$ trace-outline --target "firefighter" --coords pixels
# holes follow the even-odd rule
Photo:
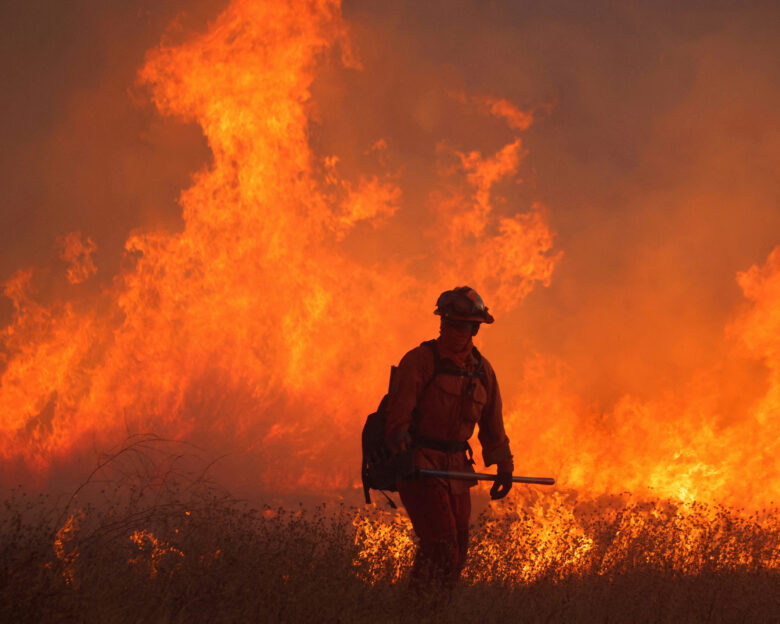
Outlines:
[[[434,313],[441,317],[439,337],[408,352],[399,363],[387,410],[386,438],[394,452],[411,452],[415,467],[474,472],[469,441],[477,425],[485,466],[497,465],[497,478],[490,492],[491,499],[500,499],[507,495],[512,485],[513,461],[503,423],[501,399],[495,373],[489,362],[477,351],[472,342],[482,323],[493,323],[494,319],[475,290],[465,286],[441,293]],[[420,586],[433,579],[451,586],[458,578],[464,565],[468,544],[471,503],[469,490],[477,482],[447,480],[435,478],[398,480],[397,487],[419,541],[411,576],[412,585]]]

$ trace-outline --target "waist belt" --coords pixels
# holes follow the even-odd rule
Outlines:
[[[414,446],[451,454],[462,452],[466,452],[469,463],[473,465],[473,453],[470,444],[466,441],[449,440],[430,437],[418,434],[413,434],[412,438]]]

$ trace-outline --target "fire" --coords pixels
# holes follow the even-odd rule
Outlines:
[[[774,250],[763,267],[755,266],[738,275],[738,282],[750,304],[725,330],[732,361],[714,362],[711,368],[699,371],[684,393],[664,396],[648,401],[625,395],[610,414],[594,413],[566,389],[567,373],[542,357],[529,361],[524,372],[524,384],[537,390],[522,389],[518,403],[509,416],[510,430],[529,439],[529,458],[556,458],[559,483],[570,488],[590,492],[627,490],[653,497],[728,504],[758,509],[777,499],[780,489],[775,436],[770,433],[779,423],[780,405],[777,338],[780,327],[780,247]],[[732,409],[731,393],[735,391],[727,376],[746,360],[759,361],[767,371],[763,395],[739,413],[724,412],[724,405]],[[554,448],[577,449],[569,459]]]
[[[1,335],[0,456],[6,481],[32,475],[44,482],[57,466],[90,446],[114,445],[128,434],[147,432],[200,443],[216,453],[227,450],[246,469],[240,481],[271,492],[340,493],[357,485],[358,436],[364,415],[375,406],[386,384],[388,365],[435,330],[431,307],[440,291],[465,282],[477,288],[499,318],[510,314],[533,290],[550,284],[565,250],[557,250],[549,211],[540,201],[521,202],[515,193],[527,152],[523,135],[536,116],[497,94],[452,92],[453,106],[477,125],[487,117],[504,128],[502,143],[492,147],[465,145],[443,136],[435,137],[437,175],[416,191],[392,158],[393,137],[376,137],[362,148],[363,167],[354,165],[355,156],[333,153],[315,141],[317,120],[339,112],[318,109],[312,90],[318,71],[325,62],[362,72],[337,0],[288,3],[234,0],[206,31],[176,45],[163,44],[150,51],[138,76],[160,113],[199,124],[213,155],[180,196],[183,230],[136,232],[126,240],[124,266],[108,286],[88,300],[67,294],[46,302],[36,295],[32,269],[21,269],[2,286],[16,313]],[[632,491],[637,496],[760,508],[780,494],[777,431],[780,403],[780,247],[766,261],[736,276],[747,302],[724,331],[725,358],[694,374],[685,388],[649,399],[626,395],[607,414],[594,409],[588,396],[578,395],[566,364],[542,353],[526,353],[520,369],[500,368],[508,429],[521,471],[557,477],[561,488],[592,496]],[[540,530],[551,560],[529,560],[520,569],[527,579],[551,563],[572,567],[595,555],[594,542],[565,505],[550,519],[524,517],[516,530]],[[58,245],[67,266],[61,278],[73,287],[98,274],[95,244],[87,232],[66,234]],[[759,363],[766,375],[758,400],[733,412],[724,412],[736,392],[725,380],[748,363]],[[400,554],[411,544],[359,519],[356,528],[368,551],[389,539]],[[496,323],[498,346],[519,330]],[[635,527],[621,526],[620,535],[633,534]]]
[[[97,272],[97,268],[92,258],[92,254],[97,250],[97,245],[88,237],[84,241],[81,234],[77,232],[72,232],[61,238],[60,242],[61,246],[61,258],[66,261],[69,265],[66,271],[67,280],[72,284],[78,284],[85,281]]]
[[[162,560],[168,555],[175,555],[175,557],[167,557],[174,559],[184,557],[184,553],[180,550],[161,539],[157,538],[154,534],[147,530],[146,529],[136,530],[130,535],[130,541],[136,546],[140,553],[129,561],[130,565],[145,564],[148,569],[150,578],[153,578],[157,576]]]
[[[355,515],[353,522],[355,533],[355,544],[359,551],[353,563],[360,577],[370,583],[382,579],[398,582],[402,579],[410,567],[414,554],[414,543],[411,522],[407,517],[396,514],[380,513],[378,517],[359,514]]]
[[[232,2],[207,32],[177,46],[161,46],[151,52],[139,75],[161,112],[200,123],[213,154],[213,162],[195,175],[195,184],[181,194],[184,231],[135,233],[126,242],[126,267],[90,306],[61,301],[45,304],[36,300],[29,271],[21,271],[4,286],[17,314],[3,333],[5,360],[0,397],[1,456],[8,464],[19,458],[45,475],[52,463],[77,452],[93,435],[108,444],[126,433],[151,431],[180,439],[203,439],[253,453],[262,466],[261,483],[274,490],[348,488],[356,482],[357,444],[336,453],[348,440],[356,440],[363,414],[385,384],[388,362],[395,360],[410,338],[418,342],[427,336],[417,319],[429,317],[437,294],[457,281],[477,282],[498,311],[514,306],[538,283],[548,283],[559,254],[551,253],[553,237],[540,204],[514,214],[494,211],[495,184],[514,175],[523,153],[517,136],[491,156],[442,146],[443,171],[425,209],[436,223],[431,231],[409,230],[427,249],[411,266],[406,258],[389,250],[380,263],[367,264],[350,252],[345,240],[361,227],[380,228],[402,209],[404,195],[395,170],[371,174],[342,172],[338,155],[314,153],[309,143],[310,88],[318,60],[338,46],[345,63],[357,67],[349,51],[346,28],[336,2],[322,1],[295,8],[282,3]],[[92,274],[90,239],[67,237],[67,258],[80,264],[68,274],[73,282]],[[386,140],[365,146],[370,153],[386,151]]]
[[[77,583],[76,570],[76,565],[79,555],[77,544],[73,544],[76,540],[79,524],[83,516],[83,512],[78,512],[69,516],[61,527],[57,530],[53,545],[54,552],[62,567],[62,575],[68,585],[75,586]]]
[[[468,560],[464,573],[466,583],[500,582],[512,585],[528,585],[544,579],[563,581],[584,577],[601,576],[611,578],[621,574],[651,573],[677,575],[740,573],[780,569],[779,525],[777,507],[745,517],[726,508],[695,503],[664,502],[643,502],[624,498],[580,503],[555,493],[536,500],[531,497],[522,505],[506,504],[498,512],[482,514],[473,528]],[[409,569],[413,552],[409,541],[409,528],[399,521],[386,520],[378,524],[360,514],[354,521],[359,551],[354,564],[369,582],[398,582],[402,578],[398,567]]]

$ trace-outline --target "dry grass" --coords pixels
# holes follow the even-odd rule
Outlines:
[[[407,521],[383,512],[344,507],[254,509],[219,492],[201,478],[186,480],[169,469],[162,479],[140,471],[124,481],[98,484],[90,505],[79,497],[66,503],[46,496],[31,497],[20,490],[9,493],[0,516],[0,620],[4,622],[409,622],[780,622],[780,521],[775,510],[747,517],[727,509],[666,503],[627,504],[615,500],[576,505],[551,496],[547,503],[503,504],[497,513],[476,518],[470,558],[463,583],[449,596],[434,590],[424,595],[411,594],[404,583],[414,549]]]

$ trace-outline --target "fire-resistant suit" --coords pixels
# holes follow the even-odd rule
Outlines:
[[[489,362],[472,347],[471,332],[442,323],[441,333],[434,346],[447,370],[471,373],[474,377],[438,372],[434,378],[435,355],[429,346],[422,345],[408,352],[400,362],[389,397],[386,431],[388,441],[396,451],[411,447],[414,466],[418,467],[473,472],[472,463],[463,448],[454,452],[435,450],[427,441],[466,442],[477,425],[485,466],[497,464],[499,473],[513,473],[512,458],[502,416],[502,404],[495,372]],[[450,583],[457,579],[464,565],[468,542],[471,503],[469,489],[477,482],[444,480],[433,477],[397,481],[397,487],[419,540],[419,547],[412,572],[412,583],[418,583],[435,578]]]

